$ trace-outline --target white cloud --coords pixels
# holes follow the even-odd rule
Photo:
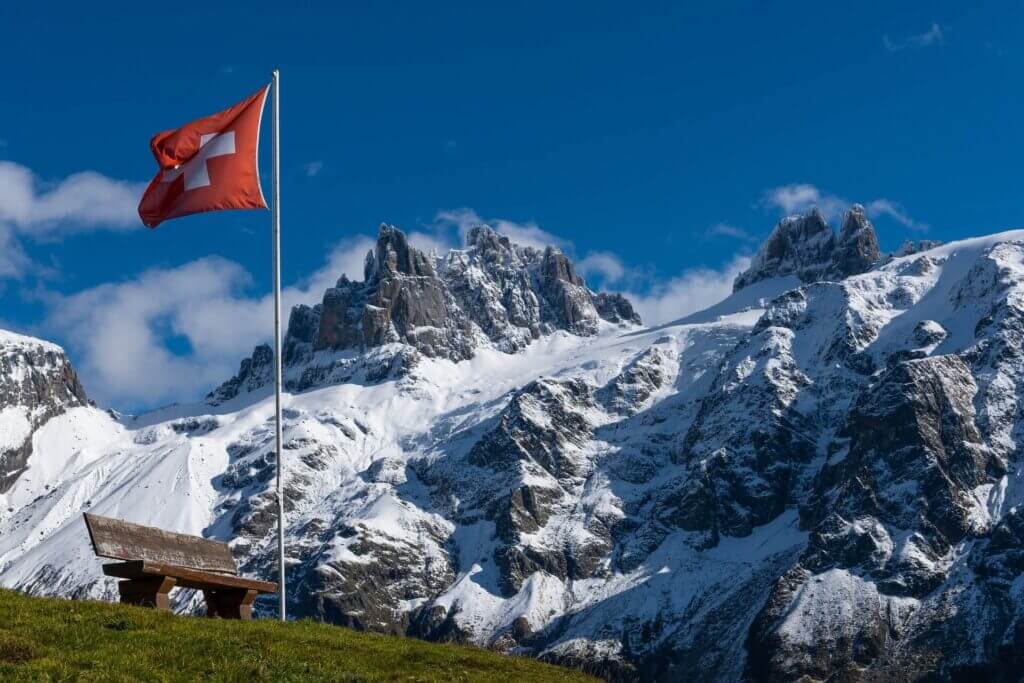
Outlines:
[[[706,237],[726,237],[746,241],[754,241],[758,238],[749,232],[741,228],[725,223],[718,223],[711,226],[706,232]]]
[[[142,227],[135,208],[146,184],[112,179],[92,171],[75,173],[57,182],[42,182],[28,167],[9,161],[0,161],[0,280],[24,278],[28,273],[41,274],[48,270],[32,262],[26,253],[23,240],[49,240],[59,235],[99,230],[128,230]]]
[[[102,229],[124,230],[142,227],[137,214],[137,205],[146,184],[112,179],[92,171],[85,171],[73,174],[56,183],[43,183],[26,167],[10,161],[0,161],[0,222],[12,225],[17,232],[37,236]]]
[[[308,178],[309,177],[316,177],[322,170],[325,164],[321,161],[317,160],[308,162],[304,166],[304,170]]]
[[[88,392],[102,404],[126,408],[151,407],[174,400],[195,399],[235,372],[240,359],[248,355],[255,344],[272,340],[272,294],[249,295],[253,279],[239,264],[217,257],[206,257],[175,268],[149,270],[127,281],[100,285],[69,296],[51,294],[43,295],[49,311],[41,331],[64,340],[73,354]],[[374,242],[365,235],[339,243],[330,253],[326,264],[307,279],[282,291],[282,308],[285,324],[291,307],[299,303],[315,303],[343,272],[353,279],[361,279],[365,254]],[[187,353],[173,353],[171,343],[175,338],[187,341],[189,349]]]
[[[844,199],[821,191],[813,185],[804,183],[797,183],[773,188],[766,193],[763,202],[766,206],[778,208],[787,215],[805,212],[815,207],[822,211],[829,220],[839,219],[850,203]]]
[[[738,274],[746,269],[750,262],[749,257],[736,255],[720,269],[698,268],[687,270],[666,282],[655,282],[646,293],[624,292],[641,316],[646,325],[655,325],[670,322],[706,308],[719,302],[731,294],[733,282]]]
[[[618,256],[610,252],[590,252],[576,264],[577,270],[586,278],[596,277],[606,286],[623,280],[630,272]]]
[[[12,232],[8,227],[0,225],[0,283],[7,278],[20,279],[26,274],[31,266],[31,262]]]
[[[811,184],[799,183],[773,188],[765,193],[761,204],[773,208],[777,208],[787,215],[805,212],[815,207],[822,211],[829,221],[838,224],[845,212],[852,203],[843,197],[823,191]],[[881,216],[886,216],[896,221],[905,227],[920,232],[927,232],[931,227],[926,223],[913,219],[899,203],[885,198],[879,198],[864,202],[865,211],[870,218],[875,219]]]
[[[305,292],[317,299],[327,288],[332,287],[342,274],[346,275],[352,281],[363,281],[365,260],[368,252],[375,247],[376,240],[368,236],[360,235],[354,237],[341,240],[332,249],[325,264],[308,279],[297,285],[297,291]]]
[[[916,231],[927,232],[930,228],[929,224],[917,221],[910,217],[901,205],[890,200],[882,198],[868,202],[865,206],[865,210],[869,216],[873,218],[882,215],[886,215],[908,228]]]
[[[883,36],[883,44],[886,49],[893,52],[909,48],[922,48],[939,45],[943,45],[945,41],[945,35],[938,23],[933,22],[926,32],[918,34],[912,34],[901,40],[893,39],[887,34]]]
[[[98,286],[71,296],[51,299],[46,328],[63,336],[77,357],[78,368],[90,393],[104,404],[159,403],[194,392],[227,376],[224,371],[228,368],[225,347],[230,346],[233,336],[249,333],[247,324],[239,324],[237,310],[220,319],[219,334],[196,337],[196,317],[214,308],[221,314],[230,309],[237,292],[250,283],[249,275],[235,263],[217,258],[205,258],[174,269],[149,271],[130,281]],[[166,344],[168,335],[185,336],[193,349],[189,355],[174,355]]]

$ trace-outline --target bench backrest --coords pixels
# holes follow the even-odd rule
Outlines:
[[[194,569],[237,575],[237,566],[227,544],[196,536],[174,533],[151,527],[131,523],[116,519],[85,513],[84,518],[96,556],[127,561],[144,560]]]

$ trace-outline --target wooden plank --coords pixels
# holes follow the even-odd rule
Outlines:
[[[116,519],[85,513],[85,520],[96,555],[102,557],[127,561],[146,560],[162,564],[237,575],[237,566],[228,546],[223,543],[200,537],[169,532],[159,529],[131,523]]]
[[[176,566],[142,560],[110,564],[103,565],[104,574],[119,578],[137,580],[149,577],[168,577],[176,579],[176,586],[203,590],[230,589],[239,589],[254,590],[260,593],[273,593],[277,591],[277,583],[218,573],[200,571],[186,567]]]

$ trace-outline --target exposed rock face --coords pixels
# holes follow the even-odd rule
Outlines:
[[[640,317],[622,294],[596,294],[589,289],[568,258],[558,248],[537,249],[518,245],[483,224],[468,232],[466,249],[452,251],[444,258],[434,259],[410,245],[404,233],[393,226],[381,225],[376,247],[367,254],[363,282],[352,282],[344,275],[316,307],[296,306],[291,313],[282,355],[289,389],[300,390],[346,377],[351,380],[356,369],[351,362],[328,357],[327,352],[364,350],[400,343],[427,357],[458,361],[473,358],[476,348],[489,344],[508,353],[518,351],[540,336],[561,329],[584,337],[596,334],[600,320],[618,324],[640,325]],[[207,399],[216,404],[267,384],[271,379],[266,347],[260,347],[242,364],[239,374],[211,393]],[[395,361],[398,369],[411,366],[407,360]],[[301,367],[306,371],[298,377],[288,369]],[[391,371],[376,372],[382,379]]]
[[[851,275],[865,272],[880,259],[880,251],[876,234],[873,227],[867,218],[863,206],[855,204],[845,214],[834,253],[832,254],[833,272],[841,279]]]
[[[978,390],[965,363],[957,356],[938,356],[896,363],[858,400],[850,413],[845,433],[850,439],[848,455],[831,471],[823,471],[823,479],[841,482],[825,494],[829,514],[857,520],[871,528],[915,529],[898,558],[877,557],[879,566],[872,568],[881,587],[888,593],[922,596],[936,587],[945,575],[943,561],[952,547],[979,530],[973,511],[978,503],[972,491],[1004,473],[1003,466],[984,444],[975,423],[974,398]],[[825,547],[814,567],[834,566]],[[808,550],[816,551],[815,536]]]
[[[823,214],[816,208],[801,216],[790,216],[781,220],[753,258],[750,267],[736,278],[733,290],[737,291],[761,280],[788,275],[795,275],[805,282],[843,278],[866,271],[880,259],[880,253],[876,234],[861,205],[855,204],[846,212],[838,238],[829,226]]]
[[[608,547],[608,533],[599,519],[593,519],[592,536],[570,540],[557,533],[550,537],[545,530],[552,520],[572,512],[574,495],[586,481],[592,466],[584,451],[598,415],[591,386],[581,380],[540,379],[519,390],[497,417],[494,426],[482,435],[462,460],[415,467],[420,478],[432,485],[438,502],[457,500],[449,514],[467,524],[486,519],[494,524],[496,542],[492,559],[500,572],[499,583],[504,595],[514,596],[537,570],[565,579],[581,579],[589,576]]]
[[[251,357],[242,360],[237,374],[225,382],[208,395],[207,399],[212,403],[217,404],[235,397],[242,393],[250,392],[274,382],[273,351],[269,345],[263,344],[255,348]],[[295,316],[295,309],[292,314],[293,320]],[[282,355],[287,358],[287,353]]]
[[[549,246],[545,251],[541,265],[540,278],[540,291],[552,309],[554,319],[558,326],[578,334],[588,335],[595,333],[598,314],[591,294],[567,257],[555,248]]]
[[[607,321],[615,323],[624,322],[638,325],[642,323],[641,318],[627,298],[618,293],[598,293],[594,298],[594,305],[600,316]]]
[[[879,662],[880,656],[899,641],[915,600],[924,599],[947,579],[957,544],[985,532],[976,516],[975,488],[1001,475],[975,424],[973,404],[977,389],[966,365],[956,355],[900,362],[886,372],[878,383],[862,394],[851,411],[842,436],[849,439],[848,453],[834,464],[826,464],[817,477],[820,489],[805,510],[806,522],[813,530],[799,564],[777,583],[755,626],[753,644],[759,679],[792,680],[805,676],[854,675]],[[797,601],[801,611],[823,610],[837,600],[848,600],[859,615],[854,621],[824,617],[814,626],[817,630],[795,641],[786,629],[785,616]],[[834,584],[840,592],[812,587],[821,581]]]
[[[50,343],[0,330],[0,493],[8,490],[25,468],[32,453],[32,435],[37,428],[68,408],[87,404],[87,397],[74,370],[61,348]]]
[[[609,409],[614,412],[631,415],[644,408],[653,394],[666,385],[674,368],[674,353],[655,347],[640,355],[613,380],[605,388],[601,393]]]
[[[461,360],[471,357],[474,330],[469,320],[462,313],[428,257],[411,246],[401,231],[386,225],[381,227],[376,249],[367,254],[364,283],[352,283],[343,277],[336,286],[324,293],[314,350],[355,348],[362,349],[393,343],[407,343],[428,356]]]
[[[877,377],[857,391],[846,419],[828,448],[826,462],[815,475],[814,490],[801,506],[802,521],[812,532],[799,561],[777,581],[749,633],[747,678],[762,681],[836,678],[842,680],[1016,680],[1020,658],[1013,650],[1022,640],[1020,607],[1009,608],[1008,576],[1022,581],[1021,569],[1007,569],[1005,549],[1015,536],[1020,499],[991,498],[988,493],[1008,484],[1008,462],[1019,462],[1019,449],[1005,439],[1008,410],[1020,418],[1021,348],[1008,338],[1020,332],[1021,316],[1010,280],[1018,270],[1024,252],[1019,244],[996,244],[959,275],[952,288],[950,307],[974,311],[973,340],[955,354],[934,355],[962,319],[920,320],[906,334],[908,350],[882,354],[889,362]],[[937,258],[903,270],[911,279],[934,268]]]
[[[920,240],[916,241],[910,240],[905,240],[893,256],[897,257],[908,256],[942,246],[943,242],[938,240]]]

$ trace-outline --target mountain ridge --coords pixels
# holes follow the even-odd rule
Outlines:
[[[403,232],[393,226],[381,224],[376,246],[366,254],[363,282],[353,282],[344,274],[316,306],[298,305],[292,309],[284,336],[282,357],[288,389],[301,391],[329,381],[340,381],[350,363],[331,358],[319,364],[317,370],[294,378],[292,368],[305,367],[337,351],[361,352],[397,343],[407,347],[393,368],[377,367],[376,374],[408,371],[420,356],[465,360],[471,358],[478,347],[490,345],[506,353],[514,353],[542,335],[561,329],[580,335],[595,335],[599,322],[640,325],[640,318],[623,295],[592,292],[569,259],[555,247],[540,248],[518,246],[485,224],[468,231],[465,249],[452,249],[444,258],[432,257],[411,245]],[[206,396],[213,405],[235,397],[241,387],[250,391],[270,382],[271,348],[262,344],[242,363],[239,373]]]
[[[293,310],[286,345],[285,449],[290,611],[295,614],[371,630],[462,641],[578,666],[611,679],[734,681],[962,679],[1014,680],[1024,643],[1024,579],[1020,434],[1024,407],[1024,230],[881,255],[871,222],[854,206],[836,235],[819,212],[781,221],[731,296],[708,313],[654,328],[641,328],[617,308],[615,322],[600,315],[597,297],[553,250],[527,252],[484,230],[441,266],[385,230],[362,283],[346,282],[320,306]],[[272,410],[262,369],[273,359],[258,348],[229,386],[206,402],[135,419],[114,417],[87,406],[73,406],[35,431],[35,454],[0,506],[0,583],[33,593],[112,598],[114,588],[100,575],[77,519],[83,509],[228,540],[246,572],[273,574]],[[456,323],[397,306],[401,291],[434,292]],[[483,301],[454,293],[464,283],[515,283]],[[327,300],[336,313],[321,336]],[[182,595],[177,609],[194,610],[197,602]],[[421,334],[413,320],[440,322]],[[70,460],[53,456],[73,440]],[[534,336],[529,323],[551,326]]]

